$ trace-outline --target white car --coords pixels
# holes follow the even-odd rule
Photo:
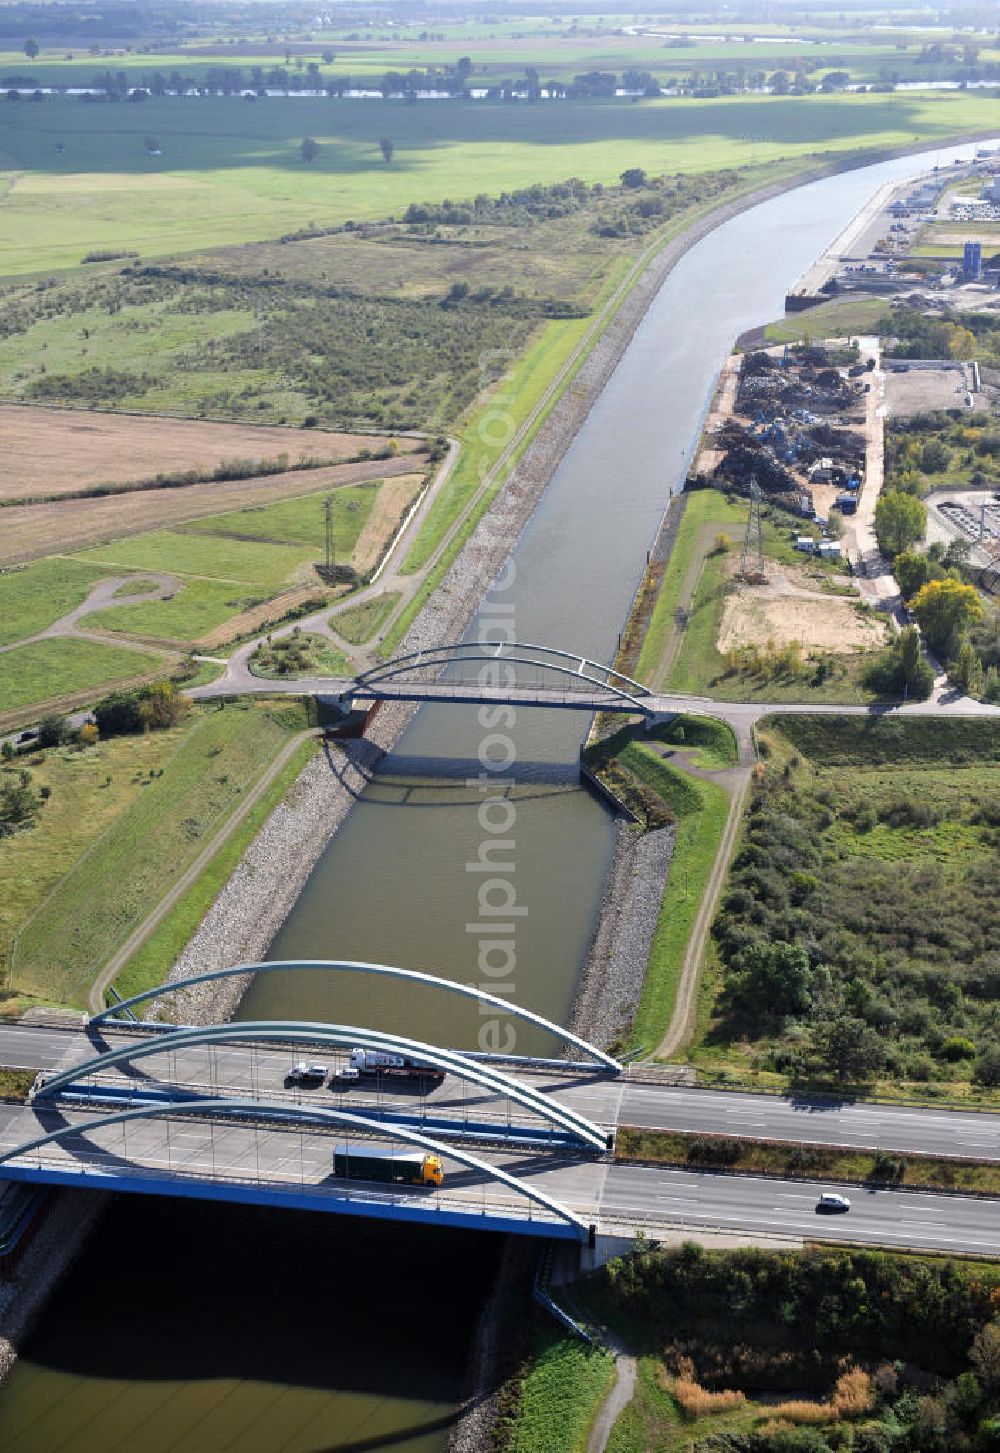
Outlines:
[[[821,1193],[815,1209],[817,1213],[847,1213],[851,1207],[851,1202],[849,1198],[839,1193]]]
[[[327,1069],[325,1065],[314,1063],[308,1064],[303,1061],[293,1065],[287,1074],[287,1080],[295,1084],[321,1085],[326,1079]]]

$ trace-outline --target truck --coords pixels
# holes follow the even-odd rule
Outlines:
[[[444,1078],[444,1072],[409,1056],[385,1051],[354,1048],[350,1054],[350,1067],[355,1069],[363,1076],[374,1075],[408,1079],[418,1079],[439,1084]]]
[[[439,1187],[443,1183],[444,1173],[441,1159],[436,1155],[419,1151],[404,1151],[393,1147],[370,1144],[340,1145],[334,1149],[333,1166],[335,1176],[346,1179],[422,1185]]]

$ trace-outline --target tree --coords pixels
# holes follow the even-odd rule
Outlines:
[[[23,47],[24,53],[28,59],[35,59],[39,53],[40,48],[38,42],[33,38],[29,38],[24,41]]]
[[[730,989],[731,994],[757,1014],[781,1016],[805,1013],[810,1007],[813,974],[807,954],[802,948],[786,943],[756,943],[748,947],[740,957],[740,972],[732,978]]]
[[[904,599],[911,599],[928,580],[942,578],[946,572],[944,565],[933,558],[929,553],[925,554],[910,550],[905,550],[897,555],[894,561],[893,570]]]
[[[982,1327],[975,1337],[970,1350],[969,1359],[982,1384],[990,1390],[1000,1387],[1000,1320],[993,1320]]]
[[[303,161],[310,163],[314,161],[318,155],[320,149],[316,140],[310,137],[303,138],[300,148],[300,153]]]
[[[43,748],[49,748],[61,745],[66,741],[68,733],[67,723],[60,716],[50,715],[41,719],[38,728],[38,745]]]
[[[7,776],[0,785],[0,838],[10,836],[20,829],[32,825],[37,813],[39,801],[31,786],[31,773],[22,769],[15,778]]]
[[[908,626],[901,632],[898,646],[901,672],[907,695],[918,700],[928,699],[933,688],[934,674],[932,669],[922,656],[919,634],[914,627]]]
[[[92,722],[85,722],[79,728],[77,734],[77,740],[82,747],[90,747],[96,745],[100,737],[99,729],[96,723]]]
[[[972,624],[982,619],[984,612],[976,590],[972,587],[949,577],[929,581],[921,588],[911,602],[911,608],[923,631],[931,649],[940,655],[947,656]]]
[[[926,508],[922,502],[910,495],[898,492],[881,495],[876,506],[875,515],[875,529],[880,549],[887,555],[892,557],[914,545],[923,538],[926,527]]]
[[[825,1067],[831,1070],[841,1082],[869,1077],[882,1067],[885,1061],[885,1049],[880,1035],[863,1020],[848,1014],[842,1014],[817,1027],[813,1036],[813,1043]]]
[[[620,174],[621,185],[625,188],[636,189],[644,186],[647,179],[647,175],[644,169],[637,167],[628,168]]]
[[[394,142],[389,138],[384,136],[379,139],[378,143],[382,157],[386,164],[391,164],[394,154]]]
[[[978,695],[983,691],[984,677],[982,662],[967,635],[963,635],[958,643],[955,659],[948,664],[948,674],[953,683],[966,693]]]

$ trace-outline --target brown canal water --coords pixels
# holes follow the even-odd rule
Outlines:
[[[62,1289],[0,1395],[0,1447],[7,1453],[129,1453],[385,1449],[443,1453],[479,1301],[494,1266],[496,1247],[487,1239],[376,1225],[176,1203],[153,1204],[123,1198]],[[514,582],[488,599],[515,637],[610,658],[667,497],[683,477],[721,361],[739,332],[780,314],[786,290],[880,185],[919,173],[935,158],[896,160],[813,183],[755,208],[714,231],[684,257],[662,286],[624,358],[562,463],[514,554]],[[271,950],[274,959],[339,957],[402,965],[496,987],[477,959],[480,875],[466,872],[484,840],[479,754],[489,733],[473,708],[423,708],[323,856]],[[613,843],[612,819],[576,782],[577,752],[587,724],[576,714],[522,711],[504,734],[512,740],[508,881],[517,907],[504,993],[557,1021],[569,1011],[597,914]],[[384,1026],[443,1043],[474,1043],[482,1027],[477,1017],[408,994],[392,1005],[368,982],[336,983],[302,971],[259,979],[243,1004],[244,1018],[292,1017]],[[516,1027],[516,1050],[545,1053],[549,1041]]]

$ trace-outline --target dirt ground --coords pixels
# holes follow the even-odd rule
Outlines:
[[[905,372],[896,372],[891,361],[887,361],[885,375],[887,412],[891,416],[906,417],[929,410],[963,408],[969,383],[966,367],[960,365],[943,366],[939,368],[911,367]]]
[[[424,484],[423,475],[409,474],[386,481],[380,489],[375,503],[358,539],[353,556],[354,567],[363,577],[375,568]]]
[[[121,537],[229,510],[273,503],[284,498],[333,489],[370,480],[412,475],[415,460],[405,454],[399,458],[340,465],[241,481],[193,485],[181,488],[138,492],[28,506],[14,504],[3,509],[0,537],[0,566],[19,563],[51,553],[68,553]]]
[[[752,644],[763,646],[771,641],[778,648],[796,640],[805,651],[820,650],[843,654],[879,648],[883,641],[885,621],[859,614],[855,600],[819,591],[802,570],[768,561],[768,584],[748,585],[735,582],[725,604],[717,645],[720,652]]]
[[[363,447],[374,451],[388,442],[384,437],[311,430],[167,419],[159,417],[105,414],[89,411],[0,405],[0,448],[4,462],[0,499],[8,500],[69,492],[98,484],[130,482],[194,468],[210,470],[227,459],[272,459],[285,452],[293,463],[303,458],[337,461],[355,456]],[[412,450],[420,441],[401,438],[400,450]]]

